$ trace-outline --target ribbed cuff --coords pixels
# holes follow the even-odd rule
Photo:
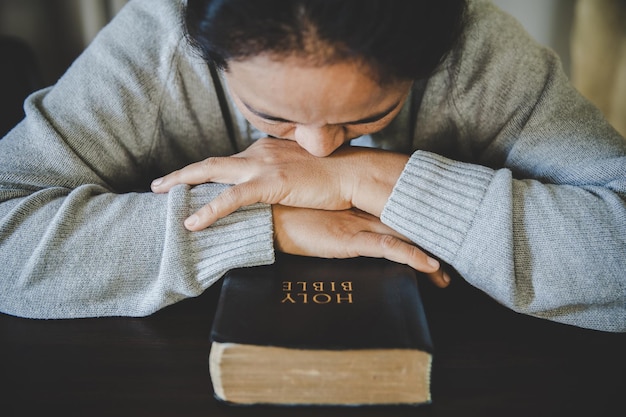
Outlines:
[[[227,271],[236,268],[270,264],[274,262],[273,231],[273,225],[270,205],[259,203],[240,208],[235,212],[228,216],[219,220],[204,231],[190,233],[197,267],[198,282],[205,287],[211,285]],[[211,187],[195,187],[191,190],[189,215],[194,212],[217,196],[227,186],[221,187],[211,183]]]
[[[459,162],[429,152],[417,151],[411,157],[393,190],[391,195],[384,208],[380,218],[382,222],[410,239],[419,246],[445,261],[452,264],[458,250],[463,242],[494,173],[491,169],[482,166]]]

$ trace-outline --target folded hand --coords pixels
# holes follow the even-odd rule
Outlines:
[[[408,158],[404,155],[368,148],[362,148],[345,146],[327,157],[321,158],[311,155],[293,141],[267,138],[260,140],[241,153],[228,157],[212,157],[181,169],[153,182],[152,186],[153,192],[166,192],[176,184],[194,185],[208,182],[234,184],[184,222],[188,230],[201,230],[243,206],[259,202],[296,207],[332,210],[340,210],[356,207],[375,215],[379,215]]]
[[[348,258],[360,256],[383,258],[410,266],[416,270],[426,273],[437,286],[444,287],[449,283],[448,275],[441,269],[439,263],[398,233],[380,222],[377,217],[356,209],[333,211],[297,208],[276,205],[272,206],[274,223],[274,237],[276,250],[297,255],[330,258]]]

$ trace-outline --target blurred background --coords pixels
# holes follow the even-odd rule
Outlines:
[[[495,4],[516,17],[536,40],[552,48],[560,55],[565,70],[573,84],[602,110],[610,121],[622,134],[626,136],[626,0],[493,0]],[[98,31],[121,9],[128,0],[0,0],[0,36],[2,40],[0,55],[0,94],[7,96],[9,86],[15,91],[16,83],[9,84],[14,73],[28,79],[16,94],[25,94],[28,90],[54,84],[73,61],[90,42]],[[7,58],[7,51],[17,51],[26,67],[18,67],[14,61]],[[3,120],[9,119],[7,109],[2,109]],[[22,46],[26,46],[26,53],[21,50]]]

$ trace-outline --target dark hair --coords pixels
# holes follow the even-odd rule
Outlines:
[[[321,65],[343,60],[354,60],[368,65],[374,78],[381,83],[401,79],[418,79],[428,77],[439,65],[459,40],[463,29],[466,6],[465,0],[188,0],[185,16],[185,25],[188,39],[208,62],[223,70],[228,70],[228,61],[242,60],[265,52],[280,57],[293,55],[309,60],[312,64]]]

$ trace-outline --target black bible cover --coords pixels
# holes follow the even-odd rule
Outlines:
[[[309,404],[421,404],[430,402],[430,369],[433,347],[418,288],[416,274],[410,267],[379,259],[366,258],[344,259],[321,259],[280,254],[273,265],[232,270],[225,276],[212,330],[211,375],[217,399],[232,403]],[[248,348],[228,355],[229,349]]]

